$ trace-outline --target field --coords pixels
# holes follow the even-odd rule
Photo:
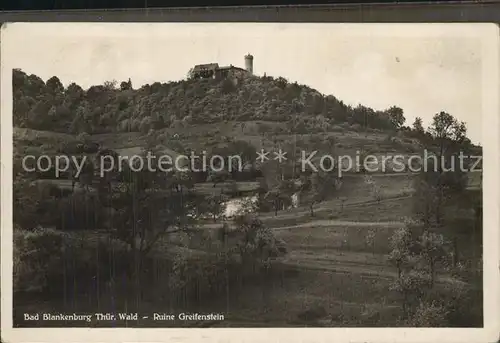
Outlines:
[[[225,313],[225,322],[210,324],[214,327],[221,326],[231,327],[260,326],[282,327],[293,326],[389,326],[394,326],[394,321],[401,313],[398,294],[387,289],[397,274],[396,269],[387,263],[388,242],[393,230],[405,225],[398,218],[401,209],[411,204],[406,196],[402,198],[390,199],[374,204],[369,200],[345,206],[344,211],[337,215],[340,219],[320,219],[330,212],[325,207],[312,219],[305,208],[297,208],[294,213],[281,213],[276,217],[269,215],[261,217],[268,226],[272,227],[277,237],[285,241],[289,252],[285,258],[276,262],[283,271],[284,278],[266,278],[231,289],[225,299],[215,299],[200,305],[187,306],[189,311]],[[203,254],[207,247],[195,240],[177,239],[171,237],[157,248],[156,256],[165,256],[181,252],[189,256]],[[175,306],[161,296],[163,290],[150,288],[138,309],[145,313],[175,311]],[[116,305],[111,302],[113,295],[100,294],[100,299],[88,299],[90,307],[97,301],[100,311],[125,311],[128,305],[137,308],[133,298]],[[147,327],[164,326],[165,323],[143,321],[141,325]],[[375,233],[373,244],[368,245],[366,237],[371,230]],[[200,230],[209,231],[220,224],[201,225]],[[449,277],[443,272],[437,281],[446,285]],[[189,325],[184,322],[172,322],[167,325]],[[371,221],[371,213],[378,213],[376,221]],[[368,213],[366,221],[359,213]],[[80,304],[78,308],[82,312],[86,305]],[[291,220],[301,224],[290,225]]]

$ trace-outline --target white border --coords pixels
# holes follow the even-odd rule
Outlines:
[[[499,30],[497,25],[484,23],[448,24],[313,24],[306,23],[290,24],[258,23],[169,23],[148,24],[130,23],[10,23],[2,26],[0,38],[1,50],[1,196],[1,240],[3,247],[1,252],[1,339],[6,342],[156,342],[160,341],[179,342],[227,342],[231,341],[250,342],[284,341],[291,342],[355,341],[362,342],[424,342],[428,341],[451,342],[493,342],[498,340],[500,331],[499,302],[499,184],[497,180],[500,174],[499,165]],[[476,37],[482,40],[483,100],[482,110],[484,146],[483,204],[484,208],[484,329],[427,329],[405,328],[324,328],[290,329],[272,328],[238,329],[234,328],[186,329],[93,329],[79,328],[65,329],[43,328],[30,329],[12,328],[12,243],[12,131],[12,69],[16,67],[15,56],[9,53],[11,44],[22,44],[20,37],[35,33],[43,25],[59,25],[61,33],[70,35],[82,29],[86,35],[103,35],[101,28],[113,26],[117,36],[123,35],[123,25],[134,25],[138,28],[148,27],[152,34],[165,29],[169,25],[185,25],[187,30],[192,25],[202,25],[222,31],[237,26],[252,25],[256,28],[266,25],[280,29],[296,25],[323,26],[323,30],[328,31],[334,25],[345,30],[346,35],[354,36],[427,37]]]

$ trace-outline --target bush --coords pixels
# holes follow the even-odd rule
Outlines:
[[[64,234],[52,229],[37,228],[31,231],[16,229],[14,231],[14,243],[13,247],[14,265],[13,278],[14,292],[40,292],[46,290],[50,283],[49,280],[62,271],[64,263],[62,258],[65,238]]]
[[[425,303],[427,302],[421,302],[417,308],[415,313],[410,319],[408,325],[415,327],[448,327],[447,319],[448,313],[446,308],[435,302]]]
[[[174,301],[185,303],[192,299],[199,301],[204,298],[208,298],[213,295],[217,295],[226,290],[230,276],[229,274],[234,276],[238,270],[238,262],[231,253],[220,253],[213,255],[209,255],[202,258],[189,258],[178,254],[173,261],[169,277],[169,287]]]
[[[58,202],[60,201],[56,198],[63,195],[54,186],[46,183],[36,184],[32,184],[28,182],[16,180],[13,186],[13,216],[14,222],[24,228],[34,228],[39,225],[46,226],[54,226],[59,217]]]
[[[217,253],[200,256],[188,257],[179,254],[174,258],[169,276],[169,287],[174,301],[185,303],[190,300],[199,301],[206,298],[226,292],[231,283],[231,288],[241,286],[245,280],[269,275],[270,258],[286,254],[286,246],[284,242],[275,239],[272,232],[250,216],[243,216],[235,218],[240,228],[235,230],[220,229],[217,235],[219,240],[224,242],[224,248]]]
[[[89,237],[71,235],[57,230],[40,227],[30,231],[19,229],[14,229],[14,267],[13,280],[15,293],[41,293],[47,295],[53,294],[60,298],[62,293],[80,293],[96,290],[96,286],[101,288],[115,273],[126,272],[129,265],[129,256],[123,244],[115,240],[99,238],[93,239]]]

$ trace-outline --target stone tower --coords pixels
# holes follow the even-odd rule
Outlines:
[[[247,54],[245,57],[245,69],[251,74],[253,74],[253,56],[251,54]]]

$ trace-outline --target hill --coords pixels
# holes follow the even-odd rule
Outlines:
[[[356,149],[368,153],[414,153],[422,149],[421,139],[426,137],[418,120],[412,129],[406,125],[403,110],[396,105],[384,110],[377,110],[361,105],[354,107],[347,105],[332,95],[324,95],[308,86],[289,81],[282,77],[260,77],[248,75],[236,78],[210,79],[191,79],[175,82],[146,84],[134,90],[130,80],[117,86],[115,81],[93,86],[86,90],[74,83],[64,87],[60,80],[55,76],[46,81],[15,68],[13,72],[14,116],[13,122],[16,127],[78,135],[83,133],[88,134],[112,148],[122,148],[142,144],[144,135],[152,135],[154,139],[174,145],[199,149],[214,146],[225,140],[238,139],[244,140],[259,148],[289,141],[310,146],[309,142],[335,137],[336,154],[352,154]]]
[[[235,141],[243,141],[258,149],[272,150],[279,146],[291,153],[318,151],[329,154],[354,156],[358,153],[375,155],[392,154],[411,155],[422,148],[412,129],[403,126],[405,120],[402,109],[394,106],[384,111],[378,111],[363,106],[351,107],[331,95],[324,95],[307,86],[290,82],[283,78],[246,76],[237,78],[184,80],[179,82],[155,83],[134,90],[130,81],[121,83],[118,88],[115,81],[93,86],[85,90],[73,82],[65,88],[56,76],[44,81],[35,75],[29,75],[20,70],[13,70],[14,118],[17,147],[29,146],[28,151],[36,151],[38,147],[46,153],[61,149],[61,145],[70,144],[84,136],[90,135],[92,141],[108,149],[136,151],[141,150],[146,146],[155,147],[157,151],[166,151],[181,153],[191,150],[213,152]]]
[[[14,70],[13,79],[15,126],[35,129],[78,134],[82,132],[93,133],[126,132],[139,131],[146,132],[150,129],[175,128],[191,124],[205,124],[232,121],[258,121],[287,124],[281,128],[271,124],[269,129],[277,133],[285,128],[295,133],[309,133],[311,128],[328,131],[338,125],[345,125],[349,127],[382,130],[395,129],[405,124],[401,109],[395,107],[382,111],[377,111],[360,105],[354,108],[345,104],[331,95],[326,96],[307,86],[289,82],[283,78],[249,76],[236,79],[202,79],[146,85],[134,90],[130,82],[122,82],[118,89],[112,81],[84,90],[73,82],[65,88],[57,77],[53,77],[45,82],[35,75],[28,75],[20,70]]]

